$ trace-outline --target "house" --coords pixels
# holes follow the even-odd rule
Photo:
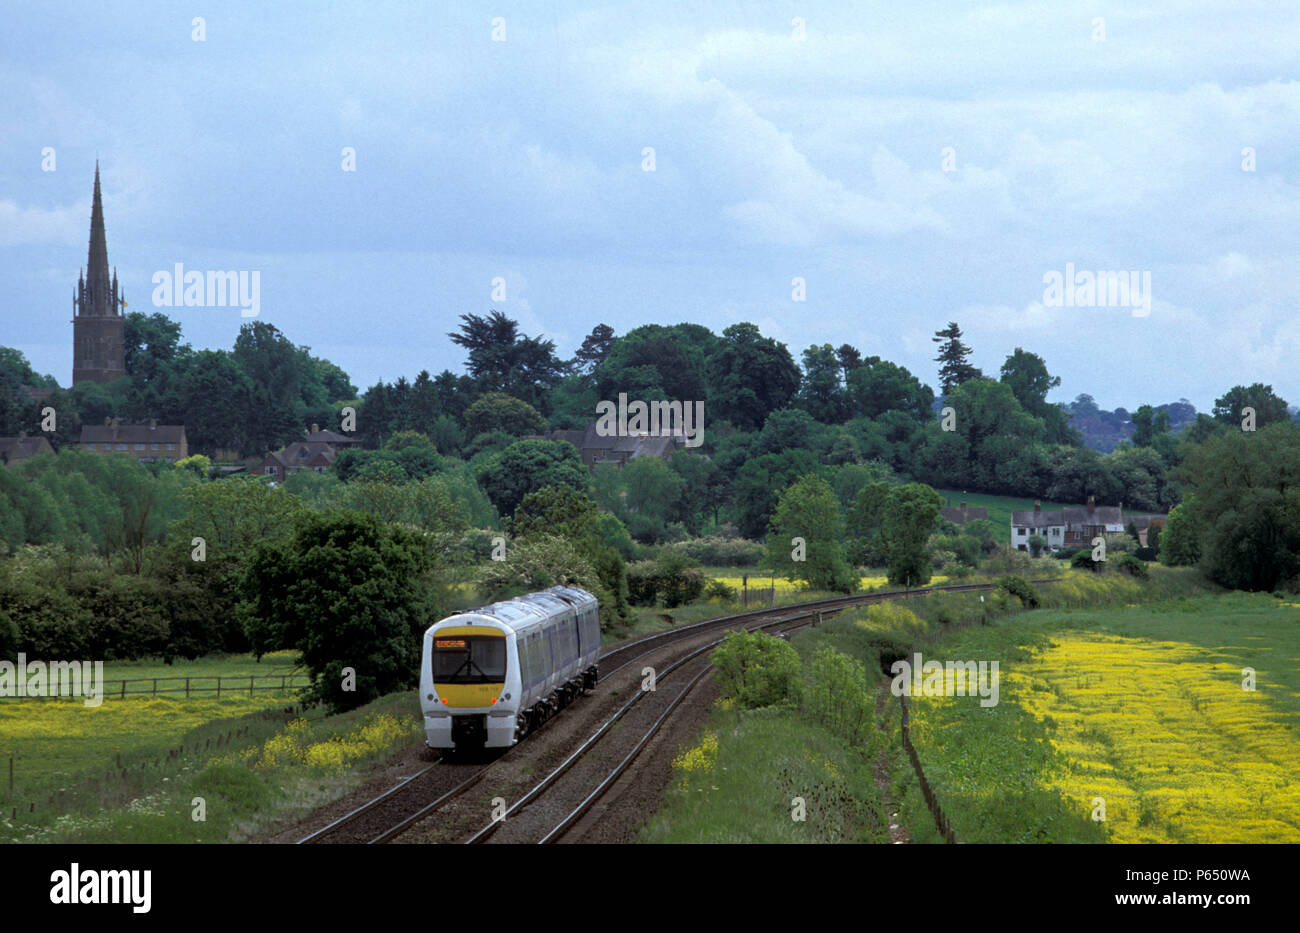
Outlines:
[[[651,435],[647,433],[623,435],[603,435],[597,432],[594,420],[583,430],[559,430],[550,432],[542,439],[567,441],[578,448],[584,465],[592,469],[601,464],[612,464],[620,468],[630,460],[637,457],[650,456],[666,460],[685,445],[686,435],[680,430],[672,434]]]
[[[1063,547],[1090,547],[1096,537],[1125,532],[1126,526],[1122,506],[1097,506],[1094,497],[1090,496],[1085,507],[1068,507],[1058,510],[1042,510],[1040,501],[1035,501],[1033,510],[1013,510],[1010,525],[1012,547],[1021,550],[1028,550],[1028,538],[1035,533],[1047,539],[1047,546],[1053,550]],[[1129,521],[1144,520],[1140,526],[1139,542],[1145,547],[1145,531],[1152,520],[1163,523],[1165,516],[1130,516]]]
[[[151,462],[162,460],[173,462],[189,455],[184,425],[159,425],[153,418],[146,424],[120,424],[117,418],[106,418],[104,425],[83,425],[79,439],[79,449],[99,454],[126,453],[134,456],[139,462]]]
[[[256,468],[258,474],[274,477],[276,482],[284,482],[289,472],[307,469],[317,473],[325,473],[341,450],[360,446],[360,439],[322,429],[316,424],[312,424],[310,431],[305,433],[303,441],[295,442],[276,452],[266,454]]]
[[[1065,547],[1078,547],[1091,546],[1094,539],[1112,533],[1121,533],[1125,530],[1122,515],[1122,506],[1096,506],[1094,497],[1089,495],[1086,508],[1063,508],[1065,527]]]
[[[971,521],[988,519],[988,509],[984,507],[968,507],[966,502],[962,501],[959,507],[946,506],[941,509],[941,514],[943,518],[957,525],[961,525]]]
[[[15,466],[19,463],[33,456],[43,453],[53,453],[53,449],[48,440],[43,436],[29,437],[24,433],[16,437],[0,437],[0,464],[7,466]]]
[[[1065,546],[1066,534],[1066,520],[1063,510],[1043,510],[1040,501],[1035,499],[1033,510],[1013,510],[1010,518],[1011,546],[1018,550],[1029,551],[1028,540],[1031,535],[1039,535],[1046,540],[1048,548],[1055,550]]]

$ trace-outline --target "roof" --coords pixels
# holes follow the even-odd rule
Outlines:
[[[1062,510],[1043,510],[1013,510],[1011,514],[1011,524],[1027,526],[1041,526],[1062,525],[1067,524]]]
[[[83,425],[79,440],[81,444],[110,442],[139,443],[143,442],[158,443],[181,443],[184,439],[184,425],[157,425],[152,427],[148,424],[122,424],[120,425]]]
[[[20,436],[18,437],[0,437],[0,463],[8,464],[15,463],[41,453],[53,453],[53,449],[48,440],[42,436],[32,437]]]
[[[1066,524],[1071,526],[1094,525],[1114,525],[1123,523],[1120,506],[1098,506],[1090,510],[1082,507],[1063,509]]]
[[[1128,515],[1126,525],[1132,523],[1136,529],[1148,528],[1153,522],[1167,523],[1168,516],[1164,514],[1141,514],[1137,515]]]
[[[327,430],[320,430],[313,432],[309,431],[304,434],[306,443],[328,444],[334,446],[361,443],[360,438],[342,434]]]

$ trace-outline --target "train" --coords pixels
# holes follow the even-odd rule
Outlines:
[[[424,633],[420,688],[427,746],[445,752],[511,747],[596,684],[600,654],[599,604],[594,595],[573,586],[557,586],[450,616],[431,625]]]

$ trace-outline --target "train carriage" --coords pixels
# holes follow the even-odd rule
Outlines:
[[[424,634],[420,689],[428,746],[437,749],[509,747],[547,720],[575,698],[595,685],[600,651],[600,634],[597,599],[588,592],[574,587],[558,586],[448,617],[432,625]]]

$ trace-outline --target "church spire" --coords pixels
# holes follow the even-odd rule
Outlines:
[[[80,313],[95,316],[114,315],[117,311],[109,271],[98,161],[96,162],[86,280],[86,304]]]

